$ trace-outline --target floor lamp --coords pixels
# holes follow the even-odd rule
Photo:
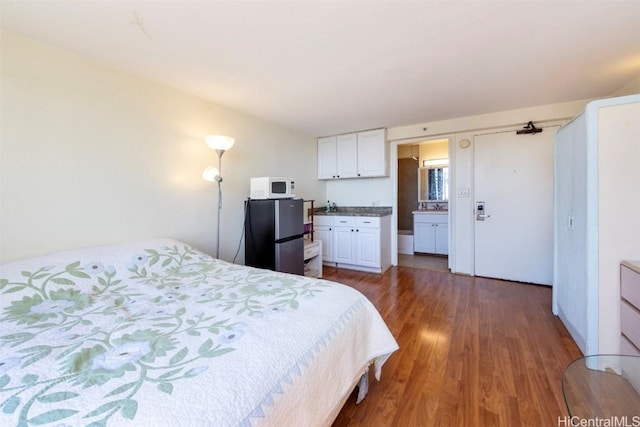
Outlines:
[[[211,166],[208,167],[204,170],[202,175],[204,179],[211,182],[216,181],[218,186],[218,203],[217,224],[216,247],[216,258],[219,258],[220,228],[220,221],[222,206],[222,196],[221,183],[223,179],[221,175],[221,163],[222,155],[233,146],[235,142],[234,138],[222,135],[210,135],[205,137],[206,144],[218,154],[218,168]]]

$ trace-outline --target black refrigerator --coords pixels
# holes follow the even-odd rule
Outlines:
[[[279,199],[253,200],[246,200],[245,231],[245,265],[300,275],[304,275],[303,208],[303,199]]]

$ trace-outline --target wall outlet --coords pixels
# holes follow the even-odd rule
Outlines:
[[[469,188],[459,188],[458,191],[458,198],[468,198],[469,196]]]

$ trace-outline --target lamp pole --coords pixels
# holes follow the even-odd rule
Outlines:
[[[211,182],[216,181],[218,185],[218,207],[217,224],[216,247],[216,258],[219,258],[220,234],[220,227],[222,204],[222,197],[221,182],[223,182],[221,165],[222,163],[222,156],[226,150],[230,149],[235,144],[235,139],[231,137],[223,135],[207,135],[205,139],[206,144],[218,154],[218,170],[214,167],[207,167],[202,174],[204,179]]]
[[[220,232],[220,220],[222,208],[222,196],[221,183],[223,180],[222,175],[221,162],[222,156],[226,150],[220,149],[216,149],[218,156],[218,170],[219,172],[215,179],[217,181],[218,189],[218,205],[217,224],[216,247],[216,258],[219,259],[219,254]]]

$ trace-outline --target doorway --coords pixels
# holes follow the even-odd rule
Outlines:
[[[398,265],[440,271],[449,271],[448,248],[449,236],[448,221],[449,207],[448,181],[449,138],[413,140],[409,142],[397,143],[395,177],[396,184],[394,213],[396,217],[395,226],[396,250],[394,254]],[[416,252],[416,239],[431,238],[422,233],[414,234],[414,217],[418,211],[423,214],[432,213],[437,211],[440,216],[440,228],[437,239],[440,243],[440,251],[430,250],[424,251],[419,249],[424,246],[419,244]],[[429,177],[431,177],[432,184],[438,191],[428,191]],[[446,242],[442,242],[443,233],[446,237]],[[436,240],[435,229],[432,238]],[[431,170],[437,166],[439,170]]]

